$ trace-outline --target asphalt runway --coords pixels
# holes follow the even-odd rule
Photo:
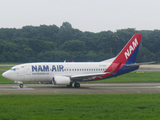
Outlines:
[[[160,93],[160,83],[106,83],[102,84],[81,84],[81,86],[80,88],[76,88],[72,87],[73,88],[68,88],[65,86],[60,86],[49,84],[24,84],[24,88],[19,88],[19,85],[17,84],[0,84],[0,94],[122,94],[137,93],[135,94],[144,93],[150,93],[148,94]]]

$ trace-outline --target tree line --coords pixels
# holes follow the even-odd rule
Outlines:
[[[108,31],[102,31],[98,33],[88,32],[90,31],[83,32],[78,29],[72,28],[71,24],[67,22],[63,22],[63,24],[59,27],[55,25],[51,25],[47,26],[48,25],[32,26],[25,26],[20,29],[12,28],[0,28],[0,62],[55,62],[72,61],[80,62],[89,61],[102,61],[116,56],[135,33],[142,33],[142,41],[139,50],[137,58],[137,62],[155,61],[159,62],[160,58],[160,30],[144,30],[138,31],[133,28],[123,29],[117,30],[116,32]]]

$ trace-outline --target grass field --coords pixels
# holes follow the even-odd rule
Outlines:
[[[57,120],[90,120],[88,119],[95,120],[156,120],[160,119],[160,94],[102,94],[87,94],[85,95],[0,95],[0,120],[52,120],[50,119]],[[160,72],[153,73],[131,73],[127,74],[114,78],[104,80],[96,81],[97,82],[107,83],[108,82],[160,82]],[[14,82],[2,77],[2,72],[0,72],[0,84],[11,84]],[[12,67],[4,66],[0,66],[0,69],[9,69]]]
[[[11,66],[0,66],[0,69],[4,69],[7,70],[11,69]]]
[[[130,120],[156,120],[160,119],[160,94],[134,94],[112,95],[108,95],[104,94],[100,95],[96,94],[95,95],[91,94],[93,95],[0,95],[0,119],[5,120],[52,120],[50,119],[57,120],[63,120],[61,119],[68,120],[85,120],[89,119],[94,120]]]

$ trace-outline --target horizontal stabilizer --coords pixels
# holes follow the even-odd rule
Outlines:
[[[128,67],[133,67],[143,65],[155,63],[155,61],[150,62],[138,63],[131,64],[125,65]]]

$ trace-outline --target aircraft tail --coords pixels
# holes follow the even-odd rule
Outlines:
[[[133,36],[121,51],[117,56],[108,60],[102,61],[103,62],[110,63],[110,66],[104,71],[105,75],[101,76],[101,79],[104,79],[118,76],[135,70],[138,69],[140,64],[137,64],[135,63],[136,61],[138,51],[141,40],[142,35],[141,33],[137,33],[133,35]],[[94,79],[92,80],[99,80],[99,78],[97,77]]]
[[[139,47],[141,40],[142,35],[141,33],[138,33],[134,34],[134,35],[122,50],[118,55],[114,61],[114,63],[117,63],[122,62],[122,64],[131,64],[136,62],[137,55]]]
[[[105,72],[112,71],[115,67],[116,66],[121,62],[122,63],[120,68],[121,68],[126,64],[134,64],[136,61],[138,51],[141,40],[142,35],[141,33],[137,33],[135,34],[134,34],[132,38],[130,40],[121,51],[114,59],[111,65],[110,66]]]

